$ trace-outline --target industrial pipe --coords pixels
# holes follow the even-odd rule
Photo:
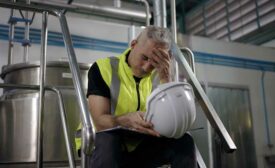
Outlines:
[[[171,14],[171,27],[172,37],[175,43],[177,44],[177,31],[176,16],[176,9],[175,0],[170,0]],[[174,66],[175,74],[175,81],[179,81],[179,73],[178,62],[174,60],[173,59],[174,64],[173,62]]]
[[[160,27],[167,27],[166,16],[167,15],[166,10],[166,0],[155,0],[153,1],[154,19],[154,25]]]
[[[171,26],[173,39],[176,44],[177,44],[177,30],[176,15],[176,9],[175,0],[170,0],[171,12]]]
[[[87,14],[91,14],[99,16],[112,18],[122,20],[133,22],[137,22],[141,23],[146,21],[146,13],[143,11],[138,11],[130,9],[105,6],[101,6],[90,4],[84,4],[73,2],[69,5],[68,4],[60,3],[49,1],[32,0],[32,4],[36,4],[45,5],[51,8],[60,9],[66,9],[67,11],[78,12]],[[149,12],[149,14],[149,19],[151,16]]]

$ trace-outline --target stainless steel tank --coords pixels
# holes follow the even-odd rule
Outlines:
[[[39,103],[39,91],[35,91],[14,89],[5,89],[3,94],[0,98],[0,164],[11,163],[27,163],[36,161],[37,123],[37,119]],[[59,110],[57,95],[50,91],[46,91],[45,95],[44,114],[44,127],[43,148],[43,160],[46,162],[67,162],[67,156],[60,115]],[[6,66],[3,68],[1,76],[5,83],[14,84],[22,84],[39,85],[39,73],[40,71],[39,62],[34,63],[23,63]],[[46,81],[46,85],[55,86],[73,86],[71,73],[67,62],[47,62]],[[72,89],[61,89],[61,92],[64,99],[65,108],[68,121],[71,141],[74,142],[74,133],[80,121],[78,102],[76,98],[75,91]],[[87,75],[90,65],[86,64],[79,64],[82,81],[86,91],[87,85]]]

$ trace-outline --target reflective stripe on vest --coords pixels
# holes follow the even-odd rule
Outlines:
[[[110,88],[111,102],[111,112],[114,116],[115,114],[116,107],[118,100],[118,98],[120,90],[120,81],[118,75],[118,71],[119,59],[116,57],[110,57],[110,62],[112,69],[112,76]],[[115,103],[112,102],[117,102]]]

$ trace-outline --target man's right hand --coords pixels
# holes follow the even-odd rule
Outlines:
[[[123,126],[137,131],[143,133],[148,134],[159,137],[161,135],[153,129],[153,124],[144,120],[144,114],[146,113],[139,111],[135,112],[133,112],[120,116],[116,117],[117,124]]]

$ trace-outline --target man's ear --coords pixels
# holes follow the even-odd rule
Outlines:
[[[133,49],[137,43],[137,40],[135,39],[133,40],[132,40],[130,45],[131,49]]]

